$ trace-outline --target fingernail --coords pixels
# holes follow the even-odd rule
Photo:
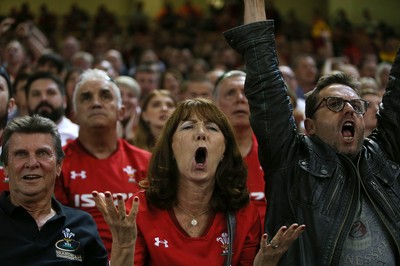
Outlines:
[[[267,240],[267,234],[263,234],[262,238],[264,239],[262,240]]]
[[[282,232],[284,232],[288,229],[287,228],[286,226],[282,228]]]
[[[134,201],[137,202],[139,201],[139,198],[138,197],[134,197]]]
[[[92,192],[92,196],[95,197],[97,197],[97,192]]]
[[[118,194],[117,197],[118,200],[122,200],[123,198],[121,194]]]
[[[106,192],[105,195],[105,197],[111,197],[111,194],[108,192]]]
[[[301,228],[302,231],[304,231],[306,227],[304,224]]]

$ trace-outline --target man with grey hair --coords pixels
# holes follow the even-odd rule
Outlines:
[[[252,203],[256,206],[259,212],[261,220],[264,221],[266,210],[266,200],[264,190],[265,190],[264,173],[260,165],[258,158],[258,143],[251,127],[249,119],[250,113],[248,101],[244,93],[244,88],[246,76],[245,72],[238,70],[232,70],[225,73],[217,79],[215,87],[213,91],[213,98],[215,103],[220,109],[226,115],[230,122],[242,156],[247,166],[248,170],[247,184]]]
[[[0,249],[8,252],[0,252],[0,261],[5,265],[107,265],[107,253],[99,235],[94,220],[90,215],[83,211],[64,206],[52,197],[57,176],[60,174],[64,155],[57,127],[50,119],[36,115],[17,118],[10,122],[5,128],[2,141],[3,149],[0,159],[4,164],[5,173],[9,178],[9,191],[3,191],[0,197]]]
[[[102,216],[96,207],[92,195],[92,190],[103,191],[110,191],[116,199],[118,193],[126,199],[140,189],[138,182],[147,177],[147,168],[151,153],[133,146],[126,141],[118,137],[118,122],[123,119],[125,108],[122,104],[121,94],[117,85],[104,71],[97,69],[89,69],[82,74],[73,95],[73,105],[79,127],[79,134],[77,139],[67,144],[64,148],[66,157],[62,168],[62,172],[55,189],[55,196],[64,204],[87,211],[93,216],[97,224],[100,235],[109,253],[111,252],[111,233]]]

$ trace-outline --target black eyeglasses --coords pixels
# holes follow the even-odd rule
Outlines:
[[[345,103],[349,103],[352,107],[354,109],[355,113],[363,115],[367,110],[369,103],[367,101],[360,99],[345,100],[345,99],[338,97],[324,97],[323,99],[317,106],[313,111],[311,116],[319,109],[323,102],[326,102],[326,105],[328,109],[334,112],[339,112],[344,109]]]

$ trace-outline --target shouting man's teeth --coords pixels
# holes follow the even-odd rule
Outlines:
[[[342,134],[345,140],[352,140],[352,139],[354,136],[354,124],[351,122],[345,122],[342,128]]]

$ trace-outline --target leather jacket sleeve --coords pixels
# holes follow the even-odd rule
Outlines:
[[[226,39],[233,48],[245,58],[247,76],[245,86],[245,93],[249,102],[251,114],[250,119],[251,125],[259,143],[259,155],[260,163],[264,168],[268,168],[268,172],[280,167],[281,164],[287,160],[291,145],[295,142],[297,134],[295,122],[293,117],[289,98],[287,94],[287,89],[280,72],[278,68],[279,63],[275,51],[274,26],[273,20],[269,20],[245,25],[234,28],[224,33]],[[284,161],[282,157],[286,157]]]
[[[382,100],[382,104],[378,113],[378,130],[371,135],[371,139],[376,139],[383,147],[389,158],[399,164],[400,164],[400,100],[400,47],[391,69],[389,80],[386,90],[386,92]]]

